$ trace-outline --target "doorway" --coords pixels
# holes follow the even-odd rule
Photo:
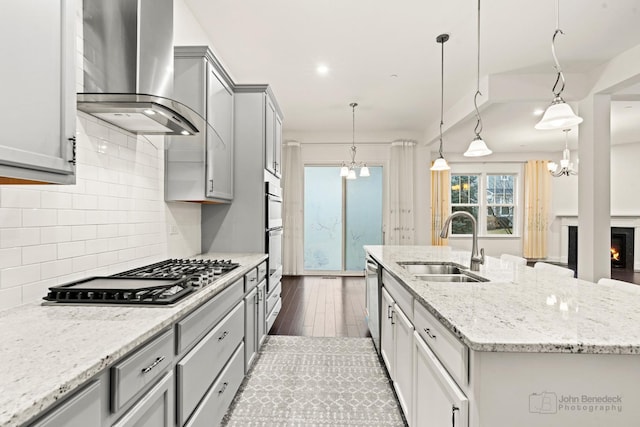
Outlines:
[[[326,272],[343,273],[363,272],[365,264],[363,245],[382,245],[382,210],[383,170],[382,166],[369,166],[370,176],[349,180],[340,176],[340,167],[332,166],[305,166],[304,171],[304,270],[310,274]]]

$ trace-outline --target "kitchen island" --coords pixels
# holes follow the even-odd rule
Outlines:
[[[81,386],[111,367],[125,356],[163,331],[170,330],[174,324],[239,281],[249,272],[266,259],[266,254],[247,254],[211,253],[192,258],[201,259],[232,259],[240,265],[211,284],[196,291],[181,301],[172,306],[75,306],[71,305],[45,306],[35,303],[0,312],[0,426],[15,426],[28,422],[56,403],[72,394]],[[103,409],[108,412],[108,402]]]
[[[517,425],[522,426],[634,426],[640,423],[640,311],[640,288],[596,285],[582,280],[557,277],[529,267],[517,266],[489,257],[475,274],[489,281],[453,283],[431,281],[409,271],[403,263],[453,263],[468,267],[471,253],[443,247],[366,246],[365,250],[382,267],[382,354],[392,377],[410,425],[426,425],[422,408],[429,406],[422,390],[427,380],[414,381],[420,375],[421,349],[433,356],[442,372],[440,384],[447,384],[444,401],[457,402],[443,410],[448,425],[459,416],[458,425],[483,426]],[[413,343],[403,349],[402,338],[412,334]],[[411,365],[414,371],[404,374],[402,366]],[[385,331],[387,331],[387,350],[385,354]]]

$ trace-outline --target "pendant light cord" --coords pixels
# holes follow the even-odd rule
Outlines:
[[[444,122],[443,121],[443,117],[444,81],[444,44],[448,39],[448,35],[443,34],[436,39],[441,45],[441,114],[439,127],[440,133],[439,150],[439,154],[440,158],[443,158],[443,147],[442,130]]]
[[[564,32],[560,28],[559,24],[560,18],[559,19],[560,13],[559,0],[556,0],[556,28],[553,35],[551,47],[552,53],[553,58],[555,63],[554,67],[557,71],[557,75],[556,80],[553,86],[552,91],[555,97],[559,98],[565,87],[565,79],[555,51],[555,41],[558,34],[564,35]],[[556,89],[561,81],[561,85],[559,90]]]
[[[355,164],[356,147],[355,144],[355,107],[359,104],[355,103],[351,103],[350,105],[352,108],[352,136],[351,157],[351,162],[352,168]]]
[[[482,95],[480,91],[480,0],[478,0],[477,26],[477,88],[476,92],[474,96],[474,105],[477,119],[477,123],[474,129],[477,138],[480,138],[480,134],[482,131],[483,127],[481,118],[477,103],[477,97]]]

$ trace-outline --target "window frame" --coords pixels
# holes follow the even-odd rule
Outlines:
[[[505,239],[522,238],[522,233],[523,215],[524,211],[523,204],[523,188],[524,164],[520,163],[461,163],[457,164],[451,164],[450,179],[456,175],[463,175],[467,176],[472,175],[479,177],[478,190],[478,237],[492,239]],[[514,176],[514,190],[513,205],[497,204],[488,205],[487,200],[487,177],[490,175],[503,175]],[[514,211],[513,218],[513,234],[491,234],[487,232],[487,226],[488,208],[491,206],[513,206]],[[469,238],[472,234],[453,234],[450,229],[449,238]],[[451,190],[449,190],[449,198],[450,214],[454,206],[451,200]],[[466,204],[457,204],[455,206],[477,206]]]

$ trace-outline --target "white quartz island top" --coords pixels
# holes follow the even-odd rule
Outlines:
[[[141,344],[220,292],[266,258],[265,254],[212,253],[190,258],[199,259],[231,259],[241,265],[212,284],[196,291],[173,306],[74,306],[70,305],[48,306],[35,303],[0,312],[0,426],[12,426],[22,424]]]
[[[421,303],[451,331],[473,350],[496,352],[532,352],[622,354],[640,354],[640,286],[604,286],[577,279],[557,277],[530,267],[519,267],[489,256],[476,274],[490,280],[486,282],[452,283],[430,282],[418,279],[397,263],[405,261],[432,261],[457,263],[469,268],[470,252],[453,250],[448,247],[428,246],[365,246],[365,250],[404,285],[414,296],[416,303]]]

